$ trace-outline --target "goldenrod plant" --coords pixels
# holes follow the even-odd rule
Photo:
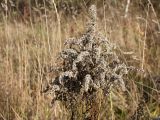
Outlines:
[[[101,90],[104,96],[107,96],[112,88],[116,87],[115,83],[125,91],[125,84],[123,78],[128,72],[128,68],[118,57],[116,53],[116,45],[112,44],[107,38],[97,31],[97,23],[96,25],[97,17],[96,6],[92,5],[89,9],[89,15],[90,19],[88,23],[86,28],[86,32],[79,38],[69,38],[65,43],[65,48],[59,55],[59,60],[63,60],[63,65],[55,67],[55,71],[59,74],[52,80],[50,84],[44,92],[49,92],[54,93],[52,103],[57,100],[62,102],[69,107],[72,111],[72,116],[75,120],[77,118],[77,114],[74,114],[76,111],[72,109],[74,103],[74,106],[79,98],[84,98],[88,99],[92,96],[94,96],[97,91]],[[86,110],[85,112],[86,116],[87,114]]]

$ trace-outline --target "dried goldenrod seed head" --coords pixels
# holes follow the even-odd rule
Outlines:
[[[97,6],[93,5],[89,8],[89,13],[90,17],[89,24],[85,33],[79,38],[69,38],[66,42],[65,44],[66,46],[62,52],[60,52],[60,56],[63,63],[61,66],[62,67],[58,74],[54,80],[57,82],[53,82],[50,86],[53,90],[55,92],[55,96],[53,99],[59,100],[64,102],[72,100],[74,101],[75,97],[82,96],[86,93],[92,96],[93,93],[99,89],[101,89],[105,95],[106,94],[109,93],[111,87],[115,87],[114,84],[116,83],[120,84],[120,86],[123,90],[125,89],[125,85],[123,79],[123,75],[127,74],[128,71],[126,65],[120,61],[115,51],[116,48],[115,48],[113,44],[109,42],[107,38],[106,38],[96,30],[96,7]],[[59,97],[62,96],[64,97]]]
[[[89,9],[89,13],[90,17],[93,21],[96,21],[97,15],[96,6],[95,5],[91,5]]]
[[[87,74],[85,77],[84,82],[84,88],[85,92],[88,92],[90,84],[90,83],[92,80],[91,75]]]

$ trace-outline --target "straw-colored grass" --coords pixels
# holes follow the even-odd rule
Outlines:
[[[64,40],[70,37],[78,36],[83,32],[85,24],[88,19],[87,11],[81,10],[83,11],[75,17],[68,15],[69,16],[63,14],[64,10],[55,12],[55,8],[48,16],[48,17],[41,15],[33,21],[28,20],[25,22],[22,20],[15,18],[7,18],[6,14],[1,15],[0,30],[0,119],[5,120],[56,120],[67,119],[63,118],[67,113],[61,104],[58,103],[53,106],[50,106],[50,102],[52,98],[41,93],[42,89],[54,75],[46,72],[49,67],[54,65],[58,53],[63,47]],[[116,90],[110,93],[109,98],[102,109],[100,118],[107,120],[106,116],[113,120],[122,120],[126,119],[128,120],[132,117],[134,120],[135,111],[139,109],[140,103],[142,103],[144,114],[154,118],[160,116],[160,91],[159,85],[160,73],[160,44],[159,40],[160,36],[159,23],[160,19],[158,13],[152,4],[148,8],[144,8],[145,12],[135,3],[131,2],[128,8],[128,13],[125,12],[127,2],[118,3],[109,1],[109,2],[102,5],[98,2],[98,18],[97,23],[101,32],[108,37],[110,41],[118,45],[124,54],[120,56],[120,59],[124,60],[126,64],[136,67],[138,70],[130,74],[127,80],[127,87],[128,91],[126,93],[128,97],[123,93]],[[144,101],[140,99],[147,93],[148,100]],[[139,71],[143,68],[145,72]],[[104,97],[103,102],[107,101]],[[126,15],[127,13],[127,17],[122,17]]]

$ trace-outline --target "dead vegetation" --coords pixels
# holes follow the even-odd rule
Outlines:
[[[93,119],[99,119],[100,112],[91,113],[93,105],[91,106],[86,103],[87,110],[83,111],[79,116],[75,114],[78,110],[72,108],[77,108],[79,100],[86,100],[92,104],[94,100],[95,94],[96,92],[101,90],[104,96],[108,96],[110,93],[110,89],[116,85],[113,84],[118,84],[125,92],[125,84],[123,78],[128,72],[127,66],[121,61],[119,59],[116,53],[116,46],[109,42],[109,40],[100,34],[97,30],[97,16],[96,7],[92,4],[89,11],[90,16],[90,20],[88,24],[86,32],[79,38],[71,38],[65,42],[66,48],[59,54],[59,59],[62,59],[63,65],[58,65],[54,68],[58,75],[53,78],[50,84],[45,91],[53,94],[53,98],[52,102],[54,105],[54,101],[58,100],[65,104],[66,107],[72,112],[71,119],[82,119],[92,119],[93,116],[87,114],[93,114],[95,118]],[[86,112],[90,110],[90,113]]]
[[[91,2],[85,1],[79,4],[75,0],[73,6],[71,1],[64,1],[64,8],[58,7],[59,3],[55,0],[55,4],[52,3],[52,9],[45,7],[43,3],[41,5],[42,9],[37,8],[37,12],[30,14],[23,20],[19,17],[14,17],[18,14],[9,8],[7,12],[1,13],[0,22],[0,87],[0,119],[8,120],[17,119],[32,120],[36,119],[49,120],[56,119],[61,120],[70,119],[82,119],[86,118],[95,119],[128,120],[133,119],[149,120],[152,118],[156,118],[160,115],[159,90],[160,59],[159,50],[160,46],[159,37],[159,21],[158,2],[153,0],[123,1],[115,1],[111,0],[100,2],[97,0]],[[96,14],[92,14],[88,13],[88,6],[93,2],[97,7],[97,18],[95,19]],[[47,93],[51,93],[49,96],[41,93],[46,83],[49,84]],[[79,12],[75,15],[71,14],[74,6]],[[28,6],[32,13],[34,6]],[[84,28],[88,19],[89,19],[85,32]],[[53,99],[52,107],[48,106]],[[76,5],[81,7],[80,9]],[[58,61],[56,58],[58,55]]]

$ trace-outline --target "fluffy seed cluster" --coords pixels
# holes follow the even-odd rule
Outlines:
[[[77,96],[82,95],[82,96],[86,93],[90,95],[91,95],[99,89],[103,91],[104,95],[107,95],[112,87],[114,87],[114,84],[118,83],[123,89],[124,90],[125,89],[125,85],[123,80],[123,76],[128,72],[127,68],[125,64],[121,62],[116,53],[116,48],[114,44],[110,43],[110,41],[97,31],[96,30],[97,27],[96,22],[97,17],[96,14],[96,8],[93,4],[89,9],[89,13],[90,19],[88,25],[87,23],[86,32],[79,38],[71,38],[65,41],[65,48],[59,55],[64,64],[59,67],[55,68],[56,73],[58,70],[58,74],[54,79],[53,77],[52,81],[46,90],[51,92],[54,93],[53,98],[53,102],[56,100],[63,101],[61,102],[67,101],[72,99],[76,99]]]

